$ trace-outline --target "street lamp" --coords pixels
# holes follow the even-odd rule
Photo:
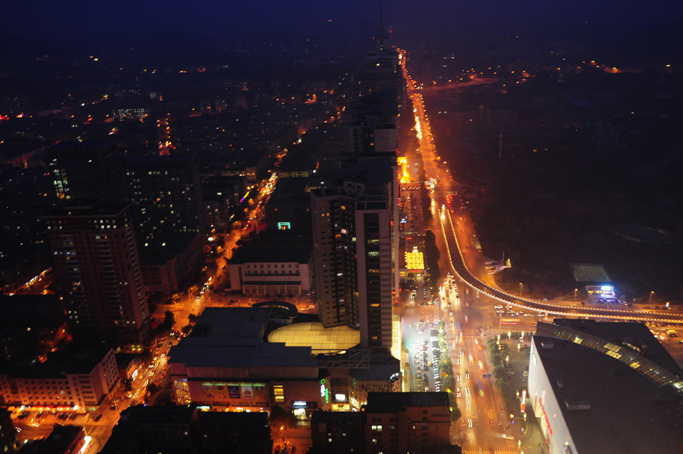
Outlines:
[[[577,294],[578,289],[575,289],[574,292],[573,298],[573,302],[575,302],[575,301]]]
[[[652,300],[652,296],[654,293],[654,291],[651,291],[649,297],[649,303],[647,304],[651,304]]]
[[[520,287],[520,298],[522,297],[523,291],[523,283],[519,283]]]

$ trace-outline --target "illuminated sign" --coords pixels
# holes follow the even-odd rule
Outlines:
[[[613,287],[611,286],[601,286],[601,290],[607,292],[612,291],[613,289]]]
[[[278,230],[291,230],[291,223],[289,222],[278,222]]]
[[[539,400],[539,405],[541,409],[543,417],[543,419],[548,429],[550,435],[552,438],[552,428],[551,426],[544,407],[541,400]]]
[[[525,411],[525,407],[526,395],[527,391],[525,390],[524,389],[522,393],[521,406],[521,412],[524,413]]]
[[[292,407],[306,407],[307,405],[308,404],[304,401],[294,401],[292,405],[294,406]]]
[[[346,395],[344,394],[335,394],[335,401],[340,402],[345,402],[346,400]]]
[[[326,379],[322,379],[320,383],[321,383],[320,389],[321,397],[324,397],[325,401],[325,403],[329,403],[330,401],[329,389],[326,386]]]

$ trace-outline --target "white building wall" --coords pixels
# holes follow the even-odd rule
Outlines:
[[[532,339],[529,365],[528,394],[534,413],[538,420],[544,435],[549,454],[566,454],[566,445],[571,448],[572,454],[579,454],[572,440],[561,410],[560,404],[557,400],[543,364],[536,350],[535,339]],[[552,384],[557,387],[557,383]]]

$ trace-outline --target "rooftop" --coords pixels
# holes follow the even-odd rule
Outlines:
[[[272,312],[272,308],[244,308],[240,307],[228,308],[208,307],[202,313],[189,339],[202,337],[207,338],[230,338],[237,337],[262,339]]]
[[[606,283],[610,282],[610,279],[602,265],[598,264],[571,264],[575,280],[578,282],[593,282]]]
[[[64,206],[59,206],[52,210],[45,218],[59,218],[68,217],[72,218],[84,216],[114,217],[119,215],[128,208],[128,203],[122,203],[112,204],[102,203],[98,200],[87,200],[79,199],[70,205]]]
[[[396,165],[396,160],[395,156],[383,156],[378,158],[363,160],[354,165],[341,169],[335,173],[335,177],[339,179],[351,179],[362,180],[365,184],[370,185],[385,184],[393,181],[394,171],[392,167]]]
[[[121,414],[120,423],[145,424],[189,424],[195,411],[194,407],[184,406],[171,406],[167,407],[161,406],[149,406],[137,405],[124,410]]]
[[[65,349],[55,352],[49,354],[46,362],[28,365],[22,364],[15,364],[14,369],[16,376],[24,378],[66,378],[66,374],[90,374],[93,370],[105,357],[112,350],[111,347],[103,345],[86,346],[75,346],[71,345]]]
[[[232,264],[259,263],[275,263],[290,262],[302,264],[306,264],[310,261],[312,253],[312,245],[311,240],[284,235],[276,235],[272,238],[258,238],[244,244],[235,251],[230,262]]]
[[[604,323],[582,320],[560,320],[569,328],[581,333],[568,340],[538,334],[534,336],[533,354],[537,355],[542,363],[578,453],[635,452],[679,453],[683,443],[683,414],[679,396],[672,387],[659,385],[637,369],[644,367],[632,362],[628,364],[621,360],[630,350],[625,345],[646,345],[652,360],[665,365],[669,362],[654,344],[658,343],[643,325],[631,323]],[[539,323],[539,331],[552,330],[561,335],[561,327]],[[594,337],[604,340],[597,345]]]
[[[272,313],[272,308],[205,308],[190,336],[183,339],[169,351],[169,362],[173,364],[183,364],[187,367],[222,367],[243,368],[259,366],[296,367],[308,368],[317,366],[317,360],[311,356],[311,347],[289,347],[282,343],[267,343],[262,340]]]
[[[183,364],[187,367],[247,368],[256,366],[306,368],[317,367],[317,360],[311,356],[311,347],[287,347],[280,343],[254,343],[247,345],[233,344],[207,339],[186,338],[172,348],[169,354],[171,364]]]
[[[443,406],[450,408],[448,396],[446,392],[405,392],[401,393],[389,392],[368,392],[367,402],[365,409],[366,413],[394,413],[405,409],[408,407],[428,407]]]
[[[67,425],[55,424],[53,430],[47,438],[41,441],[25,447],[29,449],[22,449],[22,452],[30,454],[51,454],[68,452],[67,450],[76,439],[82,435],[83,431],[83,427],[71,425]]]

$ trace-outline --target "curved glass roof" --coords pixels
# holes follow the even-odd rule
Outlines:
[[[310,322],[308,323],[300,323],[284,326],[275,330],[268,335],[268,341],[272,343],[285,343],[286,346],[297,346],[312,347],[312,354],[333,352],[337,352],[350,349],[360,343],[360,331],[354,329],[346,326],[341,326],[329,328],[324,328],[321,322]]]

